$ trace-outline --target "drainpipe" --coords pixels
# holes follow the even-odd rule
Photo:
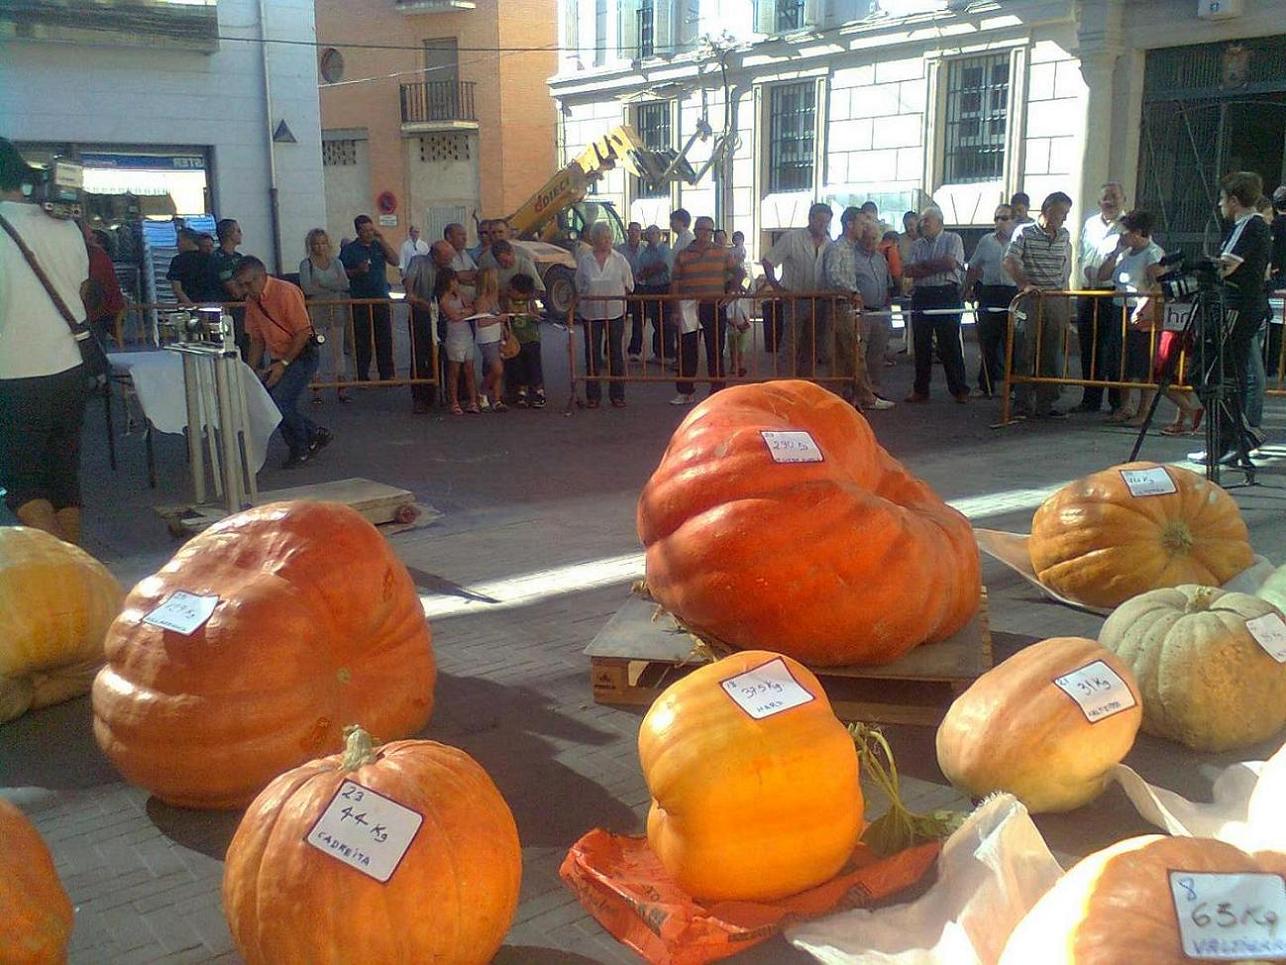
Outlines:
[[[737,214],[733,202],[735,196],[733,180],[734,163],[733,158],[734,150],[726,150],[723,161],[720,180],[720,190],[716,198],[722,200],[723,216],[722,222],[727,228],[731,237],[733,220]],[[727,89],[725,133],[731,132],[730,137],[735,141],[739,127],[738,116],[741,96],[750,88],[749,80],[744,79]],[[757,239],[749,239],[752,245],[757,245]]]
[[[275,143],[273,138],[271,85],[269,71],[269,57],[266,33],[266,0],[258,0],[258,24],[260,37],[261,61],[265,115],[265,133],[269,166],[269,189],[268,193],[274,273],[280,275],[283,270],[276,166],[275,157]]]

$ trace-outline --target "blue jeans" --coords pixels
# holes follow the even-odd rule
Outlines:
[[[282,421],[279,428],[292,456],[303,456],[317,431],[317,426],[302,414],[298,407],[300,396],[305,392],[319,365],[319,352],[311,345],[287,367],[281,378],[268,392],[281,413]]]
[[[1246,362],[1246,372],[1245,393],[1243,397],[1243,409],[1246,423],[1252,427],[1259,427],[1262,421],[1263,409],[1266,385],[1266,371],[1264,357],[1264,349],[1268,323],[1264,321],[1250,340]]]

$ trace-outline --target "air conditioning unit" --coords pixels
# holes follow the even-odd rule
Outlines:
[[[1198,10],[1197,15],[1199,19],[1208,20],[1223,20],[1235,18],[1241,16],[1243,11],[1243,0],[1198,0]]]

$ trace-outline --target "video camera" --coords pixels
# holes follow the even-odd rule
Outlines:
[[[1169,270],[1157,279],[1166,300],[1186,300],[1201,291],[1210,292],[1217,288],[1220,283],[1220,266],[1217,260],[1206,257],[1188,259],[1181,250],[1164,255],[1159,264]]]
[[[47,214],[63,220],[81,217],[84,176],[83,166],[75,161],[55,156],[46,167],[33,167],[32,187],[29,197],[32,202],[40,205]]]
[[[185,309],[167,312],[159,323],[160,327],[169,331],[181,342],[221,345],[232,336],[231,318],[218,307],[209,308]]]

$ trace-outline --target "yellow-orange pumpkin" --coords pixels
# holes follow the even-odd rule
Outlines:
[[[648,843],[665,868],[688,893],[700,899],[770,900],[798,892],[833,878],[853,852],[863,827],[863,802],[856,749],[844,725],[836,718],[817,678],[797,661],[774,653],[747,650],[702,667],[671,685],[654,703],[641,724],[638,743],[641,766],[652,797],[647,824]],[[756,720],[724,690],[723,681],[779,660],[812,700]]]
[[[729,388],[706,399],[681,423],[639,500],[636,529],[645,547],[647,588],[660,603],[696,632],[737,648],[779,651],[815,666],[888,663],[920,644],[944,639],[965,625],[979,607],[980,583],[978,553],[969,522],[881,448],[864,418],[836,395],[805,381],[786,380]],[[781,440],[764,432],[808,432],[817,452],[776,450],[779,457],[820,456],[820,461],[777,462],[770,446]]]
[[[17,807],[0,797],[0,961],[8,965],[52,965],[66,961],[68,941],[73,928],[73,907],[56,873],[50,852],[33,825]]]
[[[521,848],[511,811],[485,771],[463,751],[427,740],[398,741],[376,749],[363,729],[349,728],[346,752],[311,762],[278,777],[255,799],[240,823],[226,857],[223,884],[223,908],[237,948],[249,965],[316,965],[320,963],[441,963],[447,965],[488,962],[500,947],[516,909],[521,878]],[[306,842],[307,836],[346,780],[383,795],[425,818],[389,879],[382,883]]]
[[[435,669],[429,630],[411,577],[376,528],[347,506],[321,502],[288,502],[261,506],[227,518],[188,542],[162,570],[135,586],[106,638],[107,663],[93,687],[94,728],[100,747],[128,780],[169,803],[186,807],[233,808],[246,805],[274,776],[313,757],[340,749],[343,722],[364,719],[378,734],[401,738],[422,729],[431,714]],[[220,598],[207,623],[188,636],[143,622],[147,614],[179,590]]]
[[[1138,462],[1113,467],[1068,484],[1045,500],[1034,514],[1028,546],[1033,568],[1042,583],[1063,596],[1091,606],[1113,607],[1144,591],[1183,584],[1221,585],[1254,562],[1247,529],[1234,500],[1222,489],[1197,474],[1178,467]],[[1164,472],[1176,490],[1171,494],[1132,496],[1123,473],[1141,470]]]
[[[1090,639],[1067,637],[1049,639],[1028,646],[978,678],[950,707],[936,734],[937,757],[942,771],[954,786],[976,798],[998,791],[1012,792],[1033,813],[1074,810],[1097,797],[1106,787],[1111,769],[1130,751],[1142,719],[1142,699],[1132,672],[1123,661]],[[1124,681],[1134,704],[1122,698],[1121,708],[1091,723],[1079,704],[1053,681],[1099,660]]]

